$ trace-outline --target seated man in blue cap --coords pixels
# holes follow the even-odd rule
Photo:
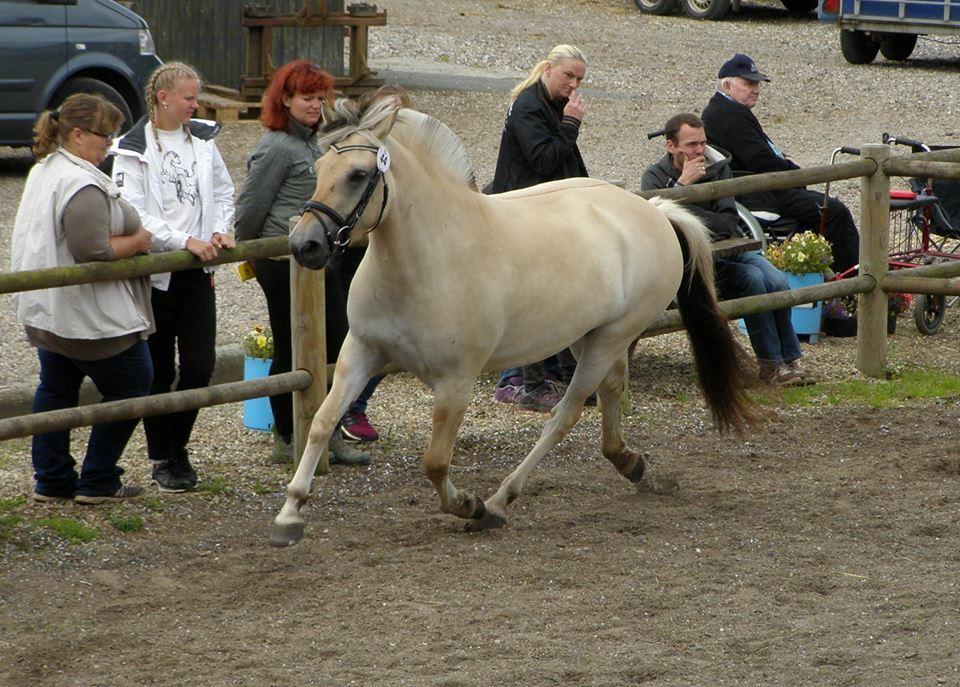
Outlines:
[[[759,98],[761,82],[770,82],[769,78],[758,71],[756,64],[746,55],[739,53],[722,65],[719,71],[719,86],[701,115],[708,139],[732,154],[732,169],[756,173],[799,169],[798,165],[787,158],[765,133],[753,111]],[[759,192],[742,196],[738,200],[750,209],[770,211],[796,221],[802,229],[817,230],[820,222],[820,211],[824,198],[822,193],[801,188]],[[834,260],[831,266],[835,272],[842,272],[859,262],[859,235],[852,215],[843,203],[832,197],[828,200],[827,216],[823,234],[832,246]]]
[[[662,189],[732,178],[727,158],[721,150],[708,146],[702,120],[692,113],[679,113],[665,123],[666,153],[661,160],[647,168],[641,179],[641,190]],[[818,380],[800,366],[801,351],[800,343],[792,325],[790,307],[778,310],[752,314],[744,317],[752,348],[757,356],[760,380],[775,386],[792,386],[812,384]],[[765,294],[789,289],[787,277],[758,252],[750,252],[715,259],[717,287],[722,298],[728,299]],[[696,203],[687,203],[683,206],[702,220],[715,240],[742,236],[736,207],[733,198],[727,197]]]

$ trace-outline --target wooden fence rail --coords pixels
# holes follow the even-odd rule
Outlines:
[[[895,274],[887,274],[887,243],[889,224],[889,175],[960,177],[960,150],[948,150],[889,159],[889,145],[864,145],[861,159],[836,165],[756,175],[693,186],[640,193],[647,198],[657,195],[683,202],[698,202],[764,190],[782,189],[861,177],[861,276],[793,290],[723,302],[720,309],[728,319],[844,295],[860,294],[860,323],[858,330],[858,368],[867,375],[882,376],[885,365],[886,291],[960,294],[960,261],[930,265]],[[326,379],[332,367],[326,364],[323,325],[323,273],[304,270],[291,263],[294,372],[272,377],[213,385],[209,387],[0,420],[0,440],[116,420],[134,418],[225,403],[294,391],[295,456],[302,453],[308,425],[326,392]],[[290,253],[285,236],[245,242],[204,264],[185,250],[108,262],[0,275],[0,294],[146,275],[210,265],[273,257]],[[666,312],[643,335],[652,336],[682,328],[678,312]]]

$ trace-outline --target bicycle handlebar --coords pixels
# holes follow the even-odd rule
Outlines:
[[[650,140],[665,135],[665,129],[660,129],[646,134],[649,141]]]
[[[931,150],[927,145],[920,141],[904,137],[898,137],[892,136],[887,133],[882,133],[882,142],[885,144],[891,144],[907,146],[911,148],[913,152],[928,152]]]

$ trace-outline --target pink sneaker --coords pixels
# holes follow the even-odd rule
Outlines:
[[[340,432],[345,440],[355,442],[371,442],[379,439],[379,435],[377,431],[369,422],[365,413],[348,413],[343,416],[341,423]]]
[[[520,408],[537,412],[549,413],[562,399],[563,393],[560,386],[547,383],[524,395],[519,404]]]
[[[493,396],[494,400],[503,403],[519,403],[525,394],[522,377],[518,376],[507,378],[507,383],[503,386],[499,386],[495,391]]]

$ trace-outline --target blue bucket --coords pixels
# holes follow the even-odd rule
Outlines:
[[[791,307],[791,319],[796,335],[809,337],[810,344],[816,342],[819,336],[822,312],[822,302],[815,302]],[[823,283],[823,275],[819,273],[812,273],[800,275],[790,273],[786,273],[790,289],[794,289]]]
[[[243,422],[245,427],[261,431],[271,431],[274,421],[268,396],[243,401]],[[269,376],[269,369],[272,361],[267,359],[244,357],[244,379],[254,379]]]

